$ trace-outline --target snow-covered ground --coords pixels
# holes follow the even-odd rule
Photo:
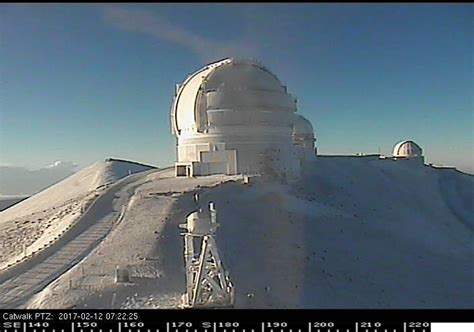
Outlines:
[[[75,222],[86,212],[95,199],[107,191],[108,186],[120,179],[134,173],[152,169],[152,167],[129,162],[113,160],[98,162],[79,171],[66,179],[27,199],[5,210],[0,213],[0,226],[2,231],[0,235],[0,271],[12,264],[25,259],[34,252],[37,252],[48,245],[76,223]]]
[[[22,297],[23,307],[36,308],[177,308],[184,286],[183,240],[178,226],[196,206],[192,198],[194,192],[199,192],[203,207],[210,201],[216,202],[220,227],[217,234],[217,244],[224,264],[236,288],[236,308],[474,308],[474,264],[473,219],[474,177],[449,169],[437,169],[412,162],[342,157],[321,157],[299,183],[286,185],[253,177],[250,184],[243,184],[242,178],[219,175],[195,178],[173,178],[173,169],[138,174],[114,185],[114,200],[108,198],[86,222],[90,225],[107,225],[99,231],[87,228],[77,232],[77,247],[85,246],[77,260],[48,275],[46,267],[60,265],[70,255],[71,249],[60,250],[63,256],[45,264],[39,271],[45,271],[41,287]],[[0,274],[0,294],[7,289],[15,294],[21,293],[22,281],[7,278]],[[117,266],[130,268],[131,284],[114,283],[114,272]],[[31,267],[14,275],[27,281],[26,273],[31,273]],[[30,296],[49,283],[38,295]],[[64,243],[73,244],[74,237]],[[93,236],[84,235],[89,230]]]
[[[217,175],[192,179],[174,177],[174,168],[167,171],[151,173],[134,184],[134,194],[129,190],[124,190],[121,194],[130,198],[123,218],[105,240],[88,256],[79,264],[53,283],[30,303],[30,307],[70,307],[80,303],[85,306],[109,308],[119,308],[136,292],[143,296],[154,295],[158,289],[173,306],[184,282],[184,268],[181,255],[183,250],[178,230],[173,220],[180,220],[173,215],[178,212],[185,213],[189,210],[178,207],[175,203],[198,188],[218,185],[222,182],[242,179],[240,176]],[[117,266],[130,268],[133,278],[134,285],[114,284],[114,274]],[[160,296],[160,305],[165,305]]]

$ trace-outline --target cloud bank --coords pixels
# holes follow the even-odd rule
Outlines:
[[[57,161],[54,163],[46,167],[36,170],[29,170],[23,167],[0,165],[0,196],[31,195],[44,189],[58,182],[74,173],[78,166],[70,162]]]

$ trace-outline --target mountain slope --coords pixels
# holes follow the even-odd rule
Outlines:
[[[15,218],[49,209],[52,207],[59,206],[68,201],[73,200],[88,194],[92,191],[99,189],[120,179],[130,174],[136,173],[154,168],[154,167],[126,161],[112,159],[108,159],[103,162],[97,162],[79,171],[56,184],[44,190],[11,208],[0,213],[0,223]]]
[[[202,195],[203,201],[216,201],[221,225],[218,236],[218,245],[226,267],[230,270],[237,292],[236,306],[243,308],[474,308],[473,229],[474,208],[472,202],[474,190],[474,177],[451,170],[436,169],[411,162],[357,158],[327,158],[321,157],[313,171],[294,187],[268,183],[256,183],[248,188],[240,186],[222,186]],[[447,175],[451,184],[445,184]]]
[[[246,185],[237,181],[199,190],[201,207],[206,208],[209,201],[216,203],[220,227],[217,233],[217,243],[220,255],[236,289],[236,308],[474,308],[473,232],[471,227],[474,211],[470,201],[474,192],[474,177],[453,170],[433,168],[414,162],[344,157],[320,157],[312,170],[298,183],[286,185],[254,178]],[[89,256],[76,268],[42,292],[32,307],[56,308],[61,303],[77,307],[108,308],[113,302],[115,308],[149,308],[176,307],[180,302],[180,292],[184,292],[183,240],[178,225],[184,222],[187,215],[196,209],[192,193],[181,194],[178,189],[169,196],[164,192],[187,181],[194,184],[203,183],[208,178],[155,180],[150,177],[146,184],[138,187],[125,217],[118,228]],[[103,269],[104,258],[111,267],[125,263],[143,271],[155,271],[146,277],[132,274],[133,285],[123,286],[113,283],[113,269]],[[90,275],[102,275],[101,283],[93,283],[91,277],[80,275],[80,266],[86,266]],[[84,288],[69,290],[69,280],[93,287],[93,292]],[[164,204],[169,204],[170,196],[173,203],[167,214],[163,214]],[[136,237],[147,240],[136,247]],[[117,247],[125,248],[117,254]]]
[[[136,163],[112,159],[108,159],[103,162],[97,162],[92,165],[81,170],[58,183],[1,212],[0,213],[0,226],[2,230],[0,234],[0,243],[2,243],[2,250],[0,254],[0,270],[12,262],[17,261],[23,257],[26,249],[27,254],[39,249],[66,231],[70,226],[76,222],[92,203],[96,197],[102,194],[108,186],[128,175],[153,169],[153,167]]]

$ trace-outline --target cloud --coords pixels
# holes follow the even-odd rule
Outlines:
[[[165,18],[157,14],[141,9],[127,9],[114,6],[103,6],[101,8],[105,22],[110,25],[120,29],[150,35],[160,40],[164,40],[185,47],[198,56],[203,61],[207,62],[227,57],[258,57],[259,52],[257,45],[241,40],[240,41],[226,42],[216,41],[199,35],[193,32],[184,29],[171,23]]]
[[[54,163],[48,166],[45,167],[48,168],[56,168],[69,169],[73,170],[73,169],[77,168],[78,165],[68,161],[55,161]]]
[[[57,161],[49,166],[36,170],[32,170],[22,167],[0,165],[0,195],[30,195],[42,190],[52,185],[69,176],[75,172],[77,167],[75,164],[70,162]]]

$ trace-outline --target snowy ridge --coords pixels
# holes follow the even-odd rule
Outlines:
[[[0,213],[0,223],[29,214],[45,210],[54,206],[58,206],[67,201],[83,196],[89,192],[116,181],[130,174],[128,172],[135,173],[154,168],[154,167],[136,163],[119,160],[108,159],[103,162],[98,162],[86,167],[60,182],[46,189],[11,208]]]
[[[104,162],[97,162],[81,170],[60,182],[29,198],[5,210],[0,213],[0,226],[2,230],[0,237],[0,244],[2,249],[0,255],[0,270],[12,264],[17,263],[27,258],[33,253],[37,252],[49,246],[55,241],[59,239],[60,235],[70,229],[88,209],[97,197],[103,194],[109,185],[129,175],[152,169],[153,167],[126,161],[108,159]]]

